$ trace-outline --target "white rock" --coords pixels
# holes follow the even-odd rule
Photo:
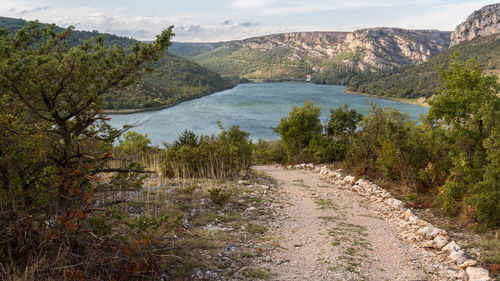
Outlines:
[[[385,200],[386,204],[396,209],[404,210],[405,206],[405,204],[401,201],[397,199],[391,198]]]
[[[448,242],[447,238],[446,237],[442,235],[439,235],[435,237],[433,241],[434,241],[434,245],[436,249],[440,249],[444,247]]]
[[[249,181],[247,180],[240,180],[236,183],[240,185],[246,184],[249,184]]]
[[[463,280],[467,281],[469,279],[468,276],[468,275],[465,270],[459,270],[461,271],[457,274],[457,278]]]
[[[463,263],[460,265],[459,264],[459,268],[460,268],[464,269],[468,267],[477,265],[478,263],[477,261],[472,259],[469,259],[467,260]]]
[[[450,259],[454,261],[455,261],[456,264],[463,264],[467,259],[466,255],[464,250],[460,250],[458,251],[452,252],[449,256]],[[469,272],[468,274],[470,275]]]
[[[489,275],[489,273],[486,269],[479,267],[467,267],[466,271],[467,275],[468,273],[469,281],[487,281],[492,280]]]
[[[351,184],[355,182],[355,177],[353,176],[345,176],[343,180],[348,183]]]
[[[428,239],[432,239],[436,237],[436,236],[440,234],[440,230],[431,225],[426,226],[421,228],[417,231],[417,235],[424,237]]]
[[[461,248],[457,243],[456,245],[455,241],[452,241],[442,248],[442,250],[451,252],[455,252],[460,250]]]

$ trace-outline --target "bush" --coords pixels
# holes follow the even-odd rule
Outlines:
[[[248,169],[250,165],[252,157],[252,142],[248,139],[249,133],[240,130],[238,126],[232,126],[229,131],[224,130],[217,136],[209,136],[193,137],[193,132],[185,131],[172,145],[167,148],[166,155],[163,165],[163,171],[166,176],[171,176],[187,178],[197,177],[218,178],[231,178]]]
[[[284,145],[289,161],[294,162],[305,161],[309,160],[304,156],[304,150],[310,143],[313,139],[317,139],[321,137],[323,129],[319,118],[320,114],[320,108],[315,106],[308,101],[306,101],[302,107],[294,106],[288,117],[283,117],[277,127],[276,130],[280,135]]]
[[[256,164],[284,163],[287,159],[287,155],[282,140],[270,141],[266,141],[260,138],[257,143],[253,145],[252,161]]]

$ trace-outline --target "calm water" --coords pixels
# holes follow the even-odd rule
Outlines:
[[[232,89],[216,93],[199,99],[188,101],[164,110],[126,115],[113,115],[110,122],[114,127],[121,128],[124,124],[145,123],[133,130],[143,134],[148,134],[154,145],[160,145],[164,142],[172,143],[185,128],[191,130],[197,134],[211,135],[219,132],[216,121],[220,121],[223,127],[228,128],[232,125],[238,125],[244,130],[251,134],[252,139],[278,139],[269,127],[275,127],[283,116],[287,115],[294,105],[301,106],[306,99],[321,107],[321,120],[326,122],[330,108],[335,108],[347,104],[361,113],[366,114],[371,99],[379,106],[395,108],[402,112],[408,112],[411,119],[418,120],[420,115],[428,112],[428,108],[392,101],[343,93],[345,86],[319,85],[307,83],[259,83],[257,84],[242,84]]]

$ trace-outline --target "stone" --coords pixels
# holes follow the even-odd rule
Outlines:
[[[348,183],[351,184],[353,184],[355,181],[355,177],[353,176],[345,176],[343,180]]]
[[[421,228],[417,231],[417,235],[424,237],[428,239],[433,239],[438,235],[440,234],[440,230],[431,225],[429,225]]]
[[[458,268],[465,269],[470,266],[474,266],[478,264],[477,260],[469,259],[465,261],[465,262],[458,266],[460,267]]]
[[[404,210],[403,209],[405,208],[405,204],[401,201],[397,199],[391,198],[385,200],[386,204],[396,209]]]
[[[452,241],[442,248],[442,250],[451,252],[455,252],[460,250],[462,248],[454,241]]]
[[[440,249],[447,245],[448,241],[446,237],[442,235],[439,235],[435,237],[433,241],[436,249]]]
[[[464,270],[460,270],[458,274],[457,273],[457,278],[463,280],[467,281],[469,279],[468,276],[467,272]]]
[[[458,250],[460,251],[455,251],[450,254],[449,257],[452,260],[457,264],[463,264],[467,259],[466,255],[464,250]]]
[[[440,249],[444,247],[448,242],[448,240],[442,235],[438,235],[432,240],[425,241],[422,245],[423,247],[427,248],[431,248]]]
[[[489,273],[486,269],[479,267],[475,267],[469,266],[471,267],[467,267],[466,272],[469,278],[468,280],[471,281],[488,281],[493,279],[491,277],[490,279]]]

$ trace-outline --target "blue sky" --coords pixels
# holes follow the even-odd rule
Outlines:
[[[486,5],[496,3],[491,1],[429,0],[238,0],[231,1],[227,0],[149,0],[85,0],[0,0],[0,16],[12,17],[54,23],[63,26],[72,25],[81,30],[94,30],[132,37],[143,40],[153,39],[156,34],[170,25],[175,25],[176,41],[207,42],[225,41],[275,33],[298,31],[350,31],[361,28],[382,26],[415,29],[428,29],[451,30],[466,19],[468,15]]]

